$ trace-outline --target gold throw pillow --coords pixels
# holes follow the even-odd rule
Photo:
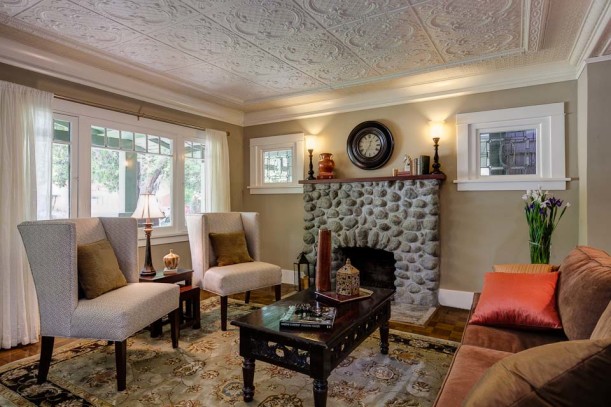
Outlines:
[[[210,233],[209,236],[213,250],[217,258],[217,266],[223,266],[254,261],[249,254],[245,237],[244,232],[236,232],[232,233]]]
[[[93,299],[107,292],[127,285],[127,281],[121,271],[115,254],[109,241],[105,239],[91,243],[77,246],[77,259],[78,277],[79,285],[87,299]]]

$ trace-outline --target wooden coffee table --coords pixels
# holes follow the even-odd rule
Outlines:
[[[339,305],[333,329],[327,330],[312,330],[280,329],[279,320],[289,306],[296,303],[315,302],[315,292],[310,288],[230,322],[240,328],[240,354],[243,358],[244,401],[252,401],[254,394],[255,359],[263,361],[308,375],[314,379],[313,390],[315,406],[320,407],[326,406],[328,384],[327,380],[332,370],[340,364],[351,352],[379,327],[381,340],[380,344],[381,354],[387,354],[389,345],[388,341],[391,300],[395,290],[376,288],[370,288],[373,292],[372,297],[365,300]]]

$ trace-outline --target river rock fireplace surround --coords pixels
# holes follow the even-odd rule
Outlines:
[[[388,252],[394,257],[394,268],[391,261],[390,272],[395,274],[386,280],[394,281],[396,290],[394,303],[430,307],[435,307],[438,303],[439,273],[439,188],[446,175],[437,174],[418,176],[300,181],[304,188],[304,251],[309,261],[315,265],[318,231],[322,227],[328,228],[332,235],[332,281],[335,281],[335,272],[342,266],[348,252],[359,252],[358,248],[368,248],[367,254],[382,250]],[[360,272],[367,273],[367,269]]]

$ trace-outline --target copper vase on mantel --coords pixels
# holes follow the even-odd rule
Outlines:
[[[319,170],[318,174],[317,179],[330,179],[334,178],[333,169],[334,171],[335,164],[332,158],[332,153],[321,153],[319,157],[318,170]]]

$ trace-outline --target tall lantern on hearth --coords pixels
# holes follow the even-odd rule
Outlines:
[[[301,252],[296,262],[293,263],[294,269],[294,277],[299,291],[306,289],[313,285],[313,281],[310,280],[314,278],[314,267],[308,260],[306,256],[305,252]]]

